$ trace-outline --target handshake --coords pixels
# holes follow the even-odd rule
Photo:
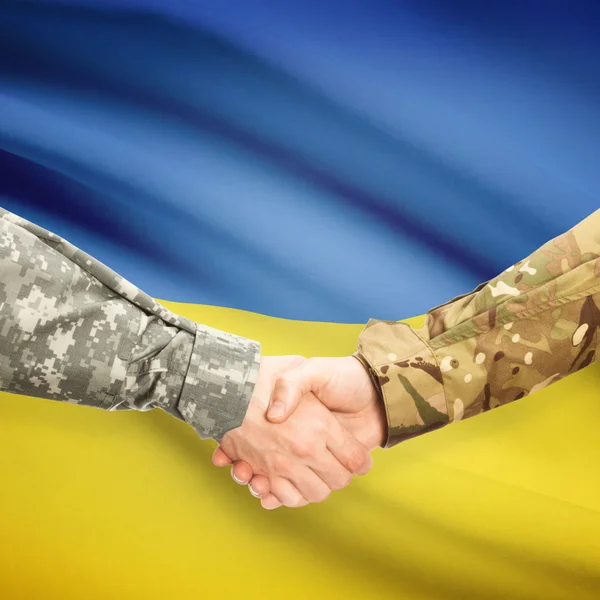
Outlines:
[[[385,409],[371,378],[359,360],[353,356],[336,358],[305,358],[297,356],[262,357],[255,387],[243,424],[225,434],[213,456],[213,464],[220,467],[233,464],[232,476],[239,484],[248,484],[251,493],[260,499],[264,509],[274,509],[281,506],[298,507],[325,500],[331,492],[348,486],[353,476],[366,474],[371,468],[371,451],[385,442],[387,429]]]

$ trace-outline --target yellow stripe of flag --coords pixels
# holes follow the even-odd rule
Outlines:
[[[0,399],[0,538],[0,598],[36,600],[130,600],[272,598],[291,600],[320,598],[367,599],[598,599],[600,595],[600,390],[600,368],[592,367],[515,404],[406,443],[388,451],[376,451],[373,471],[324,503],[297,510],[264,511],[249,493],[209,463],[214,444],[199,441],[191,428],[156,410],[149,413],[113,413],[5,394]],[[333,356],[351,353],[362,326],[288,321],[236,310],[165,302],[170,309],[208,325],[260,340],[265,353]]]

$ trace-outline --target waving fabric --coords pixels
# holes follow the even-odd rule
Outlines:
[[[362,324],[370,318],[408,319],[475,287],[598,209],[600,116],[599,17],[592,3],[574,3],[569,8],[531,1],[517,3],[341,1],[181,0],[4,0],[0,4],[0,205],[69,239],[183,316],[261,341],[265,353],[333,356],[353,352]],[[460,599],[591,599],[600,597],[599,369],[593,366],[506,408],[376,453],[374,471],[321,505],[269,513],[209,462],[211,448],[182,423],[161,414],[112,414],[0,393],[0,471],[3,481],[0,516],[0,596],[9,599],[152,599],[197,597]]]

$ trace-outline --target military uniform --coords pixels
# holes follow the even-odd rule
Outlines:
[[[114,410],[133,409],[142,411],[159,408],[189,423],[201,437],[219,441],[227,431],[240,425],[244,418],[257,376],[260,354],[259,343],[201,325],[174,314],[101,263],[54,234],[0,208],[0,388],[4,391]]]
[[[599,343],[600,303],[600,211],[596,211],[573,229],[551,241],[495,278],[474,290],[430,311],[423,328],[415,330],[406,324],[371,320],[359,338],[357,356],[369,370],[385,403],[388,422],[387,447],[406,439],[520,399],[596,361]]]
[[[199,325],[174,314],[102,264],[58,236],[0,208],[0,388],[10,392],[88,405],[111,410],[160,408],[192,425],[201,437],[219,441],[226,432],[242,423],[256,379],[260,357],[259,343]],[[416,330],[402,323],[371,320],[360,336],[356,355],[371,374],[385,404],[388,422],[387,446],[518,399],[596,361],[600,320],[600,210],[570,231],[552,241],[476,290],[428,312],[424,328]]]

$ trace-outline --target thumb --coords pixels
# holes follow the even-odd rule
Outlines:
[[[326,381],[326,375],[318,361],[314,359],[309,359],[300,366],[279,375],[275,381],[267,413],[267,419],[273,423],[280,423],[288,419],[295,411],[304,395],[311,392],[316,394]]]
[[[220,446],[215,449],[212,457],[212,461],[214,465],[218,467],[222,467],[231,464],[233,462]]]

